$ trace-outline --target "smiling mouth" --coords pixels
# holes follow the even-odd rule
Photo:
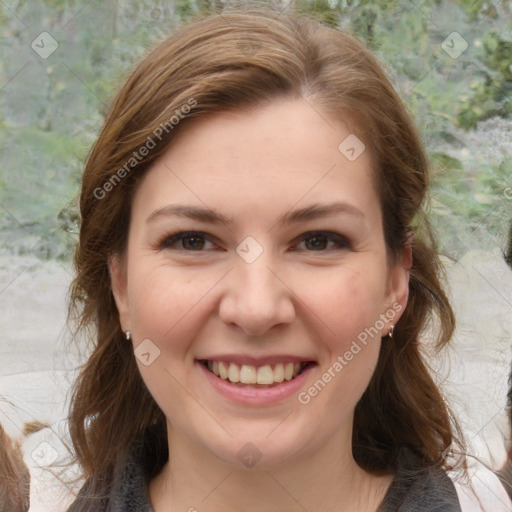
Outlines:
[[[266,364],[258,367],[253,365],[245,364],[240,365],[236,363],[219,361],[203,360],[201,363],[212,373],[221,379],[239,386],[263,388],[276,386],[283,382],[292,380],[302,373],[306,368],[315,364],[313,361],[307,362],[294,362],[271,364]]]

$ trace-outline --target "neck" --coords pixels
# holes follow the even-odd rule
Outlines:
[[[316,510],[352,512],[376,512],[392,480],[392,475],[380,476],[371,475],[358,466],[352,457],[350,437],[341,435],[310,455],[296,458],[292,461],[267,469],[257,469],[257,465],[250,469],[236,467],[218,458],[180,433],[170,429],[168,434],[170,459],[161,472],[150,484],[150,497],[155,512],[173,509],[191,512],[233,512],[237,511],[258,512],[262,510],[269,512],[300,512]]]

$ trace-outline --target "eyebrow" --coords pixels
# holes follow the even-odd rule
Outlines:
[[[365,217],[363,212],[350,203],[342,202],[338,202],[324,205],[314,204],[308,207],[288,212],[284,214],[278,219],[277,223],[288,224],[293,224],[316,219],[322,217],[330,216],[341,213],[363,218]],[[233,224],[233,219],[229,218],[218,212],[209,208],[196,207],[192,206],[169,205],[158,209],[151,213],[146,219],[146,223],[153,222],[160,218],[173,216],[184,217],[208,223],[212,223],[229,225]]]

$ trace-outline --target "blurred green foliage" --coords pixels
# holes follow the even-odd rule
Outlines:
[[[483,37],[482,44],[483,49],[480,56],[482,66],[478,73],[478,79],[471,84],[472,96],[466,105],[462,107],[458,115],[458,122],[466,128],[475,128],[477,122],[493,116],[500,116],[510,119],[512,115],[512,34],[508,33],[508,40],[496,29],[492,29]]]
[[[110,100],[130,67],[156,42],[173,31],[181,23],[201,12],[222,10],[226,2],[219,0],[91,0],[13,0],[0,3],[0,155],[0,234],[10,248],[19,252],[33,251],[42,257],[68,258],[75,242],[78,219],[75,200],[86,155],[97,134]],[[297,0],[284,3],[273,2],[283,10],[288,6],[333,26],[353,33],[370,47],[384,64],[392,81],[417,122],[435,171],[431,215],[445,251],[457,256],[476,244],[504,246],[512,209],[512,201],[506,192],[512,185],[512,0],[497,2],[473,0]],[[29,45],[43,31],[49,32],[60,45],[53,55],[42,60]],[[442,47],[455,31],[468,43],[468,49],[454,59]]]

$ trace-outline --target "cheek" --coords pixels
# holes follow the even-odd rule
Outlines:
[[[346,415],[350,414],[367,387],[372,376],[378,360],[381,342],[380,329],[381,325],[376,325],[381,313],[385,288],[384,281],[377,270],[379,262],[373,261],[373,271],[346,267],[330,274],[324,278],[310,281],[309,289],[315,292],[308,294],[310,300],[307,304],[318,316],[327,328],[322,331],[326,334],[321,341],[326,353],[326,360],[322,361],[322,373],[319,382],[305,392],[310,396],[318,397],[317,406],[326,408],[332,411],[332,429],[344,420]],[[328,393],[319,393],[325,382],[329,389]]]
[[[154,399],[167,416],[173,418],[173,423],[180,424],[180,417],[186,417],[187,413],[199,414],[191,402],[183,392],[183,388],[189,388],[189,376],[192,359],[188,351],[204,321],[205,309],[207,305],[208,292],[212,287],[212,279],[198,275],[193,276],[185,271],[163,266],[154,267],[139,265],[129,277],[130,314],[133,322],[132,332],[134,347],[137,355],[137,346],[150,340],[154,345],[150,345],[145,351],[150,353],[150,365],[144,364],[143,358],[137,358],[137,363],[141,376]]]
[[[325,283],[324,294],[315,294],[315,303],[321,319],[328,328],[322,342],[328,357],[322,362],[319,377],[305,392],[304,400],[312,399],[319,410],[331,410],[325,426],[334,430],[352,414],[357,403],[368,386],[377,364],[381,344],[380,325],[376,325],[381,312],[383,292],[383,288],[378,279],[370,279],[369,273],[359,272],[339,273],[337,279],[332,279]]]
[[[384,296],[384,280],[379,277],[379,272],[352,268],[341,268],[321,276],[312,276],[304,288],[309,291],[301,294],[304,301],[317,315],[328,328],[335,339],[333,343],[338,351],[344,350],[346,346],[350,346],[351,341],[366,329],[374,326],[381,312]],[[374,268],[378,266],[373,262]]]
[[[185,330],[194,330],[196,323],[189,321],[201,311],[202,304],[212,286],[212,279],[208,279],[203,275],[191,275],[189,272],[163,267],[147,268],[139,267],[138,271],[129,277],[129,286],[130,314],[134,324],[133,331],[137,334],[136,339],[150,338],[158,343],[163,341],[185,339]]]

